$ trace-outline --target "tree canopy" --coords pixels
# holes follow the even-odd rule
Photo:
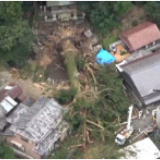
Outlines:
[[[31,30],[27,21],[23,19],[22,2],[15,2],[7,1],[3,1],[1,2],[0,3],[0,9],[1,7],[0,14],[0,56],[8,61],[8,60],[12,60],[17,64],[21,63],[29,57],[29,55],[31,48],[31,43],[32,39],[33,39]]]
[[[109,1],[103,1],[87,2],[83,1],[85,2],[79,2],[80,6],[80,10],[81,8],[88,16],[90,20],[94,27],[100,31],[102,33],[106,33],[111,29],[112,29],[120,23],[120,19],[128,12],[131,6],[131,2],[129,1],[121,2],[123,1],[113,1],[115,2]]]
[[[146,12],[146,13],[149,17],[150,18],[155,21],[159,26],[160,24],[160,14],[159,10],[160,6],[160,2],[158,1],[150,1],[146,2],[146,8],[145,6]]]

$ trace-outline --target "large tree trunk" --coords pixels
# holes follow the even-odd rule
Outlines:
[[[79,55],[79,52],[75,46],[71,39],[66,39],[65,41],[64,39],[62,43],[63,55],[65,59],[65,64],[67,68],[69,78],[70,82],[72,88],[76,89],[78,92],[80,89],[80,85],[78,77],[78,73],[76,63],[76,57],[78,53]]]

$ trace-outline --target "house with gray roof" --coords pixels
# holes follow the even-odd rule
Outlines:
[[[6,132],[14,133],[13,134],[13,136],[8,136],[6,140],[9,145],[13,148],[19,152],[22,152],[23,156],[24,154],[29,158],[37,158],[35,159],[47,158],[47,157],[56,147],[57,142],[62,140],[66,137],[68,129],[69,128],[68,123],[63,120],[63,117],[67,110],[61,106],[53,99],[44,98],[42,97],[37,100],[30,108],[25,105],[26,104],[20,104],[20,105],[7,119],[7,120],[11,125]]]
[[[126,85],[132,90],[134,94],[141,103],[142,105],[146,106],[154,103],[160,101],[160,52],[157,52],[150,54],[140,58],[132,61],[128,63],[121,66],[122,70],[121,74],[123,78]]]

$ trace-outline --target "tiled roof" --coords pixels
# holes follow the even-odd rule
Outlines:
[[[156,24],[155,24],[151,22],[145,22],[141,24],[139,24],[139,25],[128,30],[121,33],[120,36],[121,39],[130,50],[130,51],[134,51],[143,47],[151,43],[160,39],[160,32]]]

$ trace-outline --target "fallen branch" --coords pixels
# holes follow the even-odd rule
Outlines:
[[[105,128],[100,125],[92,121],[88,120],[86,120],[86,122],[95,126],[103,130],[105,130],[103,129]]]
[[[88,65],[87,69],[90,73],[92,77],[95,84],[97,84],[97,82],[92,70]]]
[[[82,144],[77,144],[79,145],[74,145],[69,147],[70,149],[73,148],[80,147],[84,145]]]

